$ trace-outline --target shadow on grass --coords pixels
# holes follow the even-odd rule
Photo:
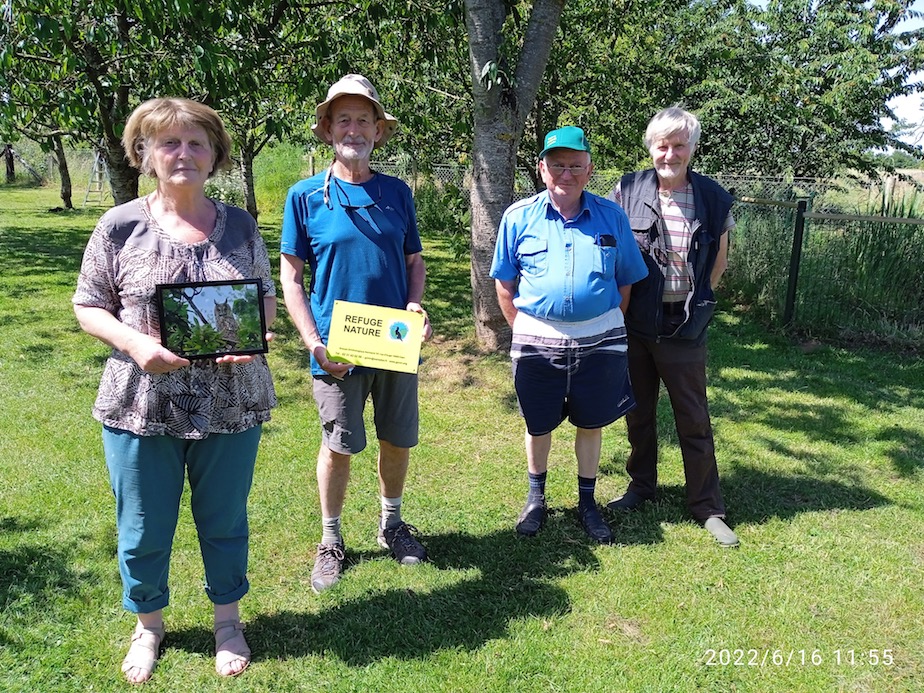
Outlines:
[[[893,412],[910,408],[924,409],[924,363],[886,352],[867,350],[844,351],[825,347],[806,352],[777,335],[769,335],[759,324],[725,315],[710,329],[710,407],[715,426],[732,426],[738,421],[762,424],[769,430],[785,431],[787,440],[795,433],[807,440],[846,448],[867,442],[869,431],[856,425],[858,406],[883,421]],[[898,476],[911,477],[924,469],[924,433],[917,427],[892,424],[879,429],[874,439],[891,444],[886,452]],[[771,451],[803,462],[808,470],[816,474],[844,474],[842,460],[819,458],[769,437],[763,444]],[[668,410],[659,412],[659,424],[673,436],[673,424]],[[809,406],[794,406],[789,395],[802,393],[813,401]],[[746,371],[746,375],[732,375],[720,369],[724,367]]]
[[[35,609],[37,605],[46,605],[52,602],[63,592],[77,593],[80,588],[80,581],[70,568],[72,558],[64,552],[46,545],[38,546],[21,545],[9,550],[0,550],[0,602],[4,609],[12,609],[17,605],[25,605],[26,610]],[[6,533],[31,531],[37,526],[11,518],[2,518],[2,531]],[[15,640],[0,628],[0,645],[9,645]]]
[[[54,273],[67,275],[61,280],[73,281],[79,268],[84,250],[95,222],[83,218],[75,220],[75,226],[68,228],[52,228],[39,231],[33,228],[23,227],[0,227],[0,265],[8,279],[10,275],[27,276],[40,273],[47,279],[49,274]]]
[[[430,536],[424,539],[433,564],[438,570],[475,570],[478,575],[424,594],[407,589],[391,589],[337,604],[316,614],[287,611],[257,616],[248,622],[247,635],[258,659],[284,659],[331,653],[350,666],[362,667],[384,658],[421,659],[441,650],[477,649],[492,639],[506,637],[510,623],[520,619],[555,617],[571,610],[567,591],[551,583],[557,578],[597,568],[597,560],[588,541],[562,540],[562,536],[578,537],[579,529],[567,513],[553,514],[542,533],[533,540],[519,539],[511,529],[476,537],[458,533]],[[212,635],[200,628],[170,633],[170,647],[206,652]],[[337,598],[335,590],[315,599]],[[350,580],[350,562],[343,579]],[[354,562],[358,557],[350,554],[348,560]]]
[[[786,476],[746,467],[739,467],[722,476],[722,486],[730,525],[760,524],[772,519],[790,519],[801,513],[836,510],[866,510],[890,504],[888,498],[864,486],[820,479],[808,475]],[[687,509],[685,487],[678,485],[665,485],[658,488],[658,498],[635,512],[627,513],[607,513],[617,541],[622,544],[654,544],[663,541],[662,523],[673,524],[694,522]]]
[[[902,477],[910,478],[924,470],[924,432],[896,426],[892,426],[879,432],[876,437],[876,441],[884,441],[890,443],[889,448],[885,453],[890,460],[897,474]]]
[[[809,474],[786,476],[741,466],[722,477],[722,487],[730,517],[735,523],[762,523],[772,518],[789,519],[800,513],[835,510],[866,510],[891,504],[891,500],[877,492],[858,483],[845,483],[831,479],[820,479]]]
[[[26,521],[21,518],[9,516],[0,518],[0,531],[5,534],[22,533],[30,532],[38,529],[41,525],[37,520],[30,520]]]
[[[29,594],[41,600],[42,595],[47,595],[76,588],[75,577],[69,567],[68,555],[44,546],[20,546],[8,551],[0,551],[0,597],[5,605],[14,600],[15,596]]]
[[[918,362],[909,362],[891,354],[874,351],[847,351],[824,348],[807,353],[778,335],[768,334],[760,325],[724,313],[710,329],[710,408],[715,429],[730,429],[729,440],[717,450],[723,472],[722,485],[731,519],[738,522],[755,522],[770,517],[790,517],[801,510],[863,509],[891,502],[862,484],[863,470],[835,455],[818,454],[816,442],[835,449],[847,449],[870,442],[870,429],[855,423],[865,410],[885,424],[871,434],[898,477],[913,478],[924,470],[924,432],[919,427],[889,423],[889,413],[909,408],[924,409],[924,367]],[[754,448],[800,464],[804,473],[769,474],[741,461],[754,455]],[[669,399],[663,389],[658,406],[659,445],[678,446]],[[733,428],[740,423],[759,424],[764,432],[738,446]],[[601,460],[600,474],[625,477],[624,459]],[[661,497],[671,497],[670,489],[661,489]],[[651,539],[651,533],[643,530],[644,541]]]

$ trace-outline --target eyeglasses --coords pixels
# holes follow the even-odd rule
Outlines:
[[[352,211],[377,207],[382,198],[381,180],[378,180],[378,184],[377,195],[374,199],[370,197],[369,201],[361,204],[355,204],[350,201],[348,193],[337,178],[331,174],[333,169],[329,168],[325,180],[323,192],[324,203],[330,209],[334,209],[331,201],[330,186],[331,180],[333,180],[337,201],[346,211]]]
[[[569,166],[565,166],[558,164],[546,164],[546,167],[553,176],[557,177],[562,175],[566,170],[574,177],[582,175],[588,170],[588,166],[581,166],[577,165]]]

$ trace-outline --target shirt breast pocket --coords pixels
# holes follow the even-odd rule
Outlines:
[[[660,235],[657,230],[658,228],[657,220],[649,216],[642,217],[634,216],[630,218],[630,226],[639,248],[643,252],[648,252],[652,237]]]
[[[535,276],[540,276],[546,273],[548,269],[548,246],[547,241],[539,239],[525,239],[519,245],[517,249],[517,255],[520,266],[524,274]]]
[[[604,279],[609,280],[614,279],[617,259],[617,248],[612,246],[597,246],[596,250],[594,271]]]

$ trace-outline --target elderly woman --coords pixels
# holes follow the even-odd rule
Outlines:
[[[239,616],[238,600],[247,592],[248,524],[246,507],[263,423],[277,401],[264,355],[230,355],[191,361],[166,349],[160,341],[154,290],[158,284],[259,278],[262,282],[267,326],[275,319],[276,300],[266,248],[251,215],[204,196],[205,181],[229,162],[230,139],[215,111],[194,101],[173,98],[147,100],[130,115],[122,142],[130,164],[156,179],[156,191],[105,212],[88,241],[73,301],[80,326],[111,347],[92,415],[103,424],[103,446],[116,505],[119,565],[123,586],[123,606],[138,617],[122,670],[129,683],[140,683],[150,679],[165,631],[162,611],[169,601],[168,578],[170,556],[186,474],[191,488],[191,506],[204,565],[206,594],[213,604],[217,672],[224,677],[240,674],[250,662],[250,652]]]

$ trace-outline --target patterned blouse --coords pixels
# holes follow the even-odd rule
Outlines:
[[[147,198],[139,198],[107,211],[97,224],[86,246],[73,304],[103,308],[134,329],[159,339],[159,332],[155,288],[156,284],[260,278],[266,296],[276,296],[266,247],[252,217],[245,211],[213,200],[217,213],[215,228],[208,239],[194,244],[177,241],[159,227],[150,210]],[[237,433],[268,420],[277,400],[265,356],[258,355],[248,364],[216,364],[213,359],[195,360],[187,367],[163,374],[145,373],[128,355],[114,348],[106,363],[92,416],[107,426],[142,435],[168,435],[185,439],[203,439],[211,433]]]

